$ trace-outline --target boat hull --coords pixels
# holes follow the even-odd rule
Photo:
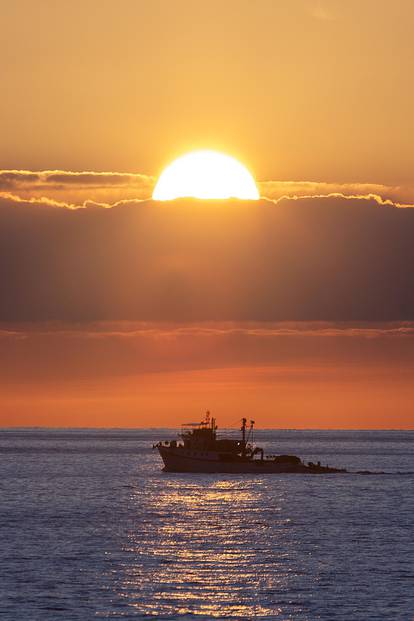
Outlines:
[[[250,459],[239,459],[232,461],[221,460],[213,453],[206,457],[200,457],[188,454],[181,450],[162,446],[157,446],[159,452],[164,463],[164,471],[168,472],[187,473],[219,473],[242,474],[280,474],[284,473],[323,474],[340,473],[346,470],[331,468],[315,464],[311,465],[306,465],[302,463],[297,464],[276,462],[272,460]]]

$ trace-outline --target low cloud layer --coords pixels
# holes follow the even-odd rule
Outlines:
[[[55,323],[0,325],[0,425],[144,426],[175,425],[185,419],[197,419],[208,406],[218,418],[220,426],[232,425],[242,417],[254,415],[260,427],[369,427],[412,428],[412,414],[414,358],[414,323],[358,325],[307,323],[271,324],[222,322],[191,324],[117,322],[82,324]]]
[[[414,319],[414,294],[412,271],[414,263],[414,209],[401,209],[372,198],[321,197],[249,202],[180,200],[168,203],[125,201],[106,209],[90,203],[83,210],[58,207],[46,200],[31,202],[10,197],[0,198],[0,321],[110,321],[114,320],[149,321],[406,321]]]
[[[304,376],[312,377],[322,371],[328,376],[330,367],[348,367],[352,374],[376,372],[393,367],[403,379],[411,376],[414,371],[414,322],[356,325],[312,322],[263,324],[244,322],[218,322],[185,324],[148,322],[100,322],[81,325],[58,322],[50,323],[46,322],[39,325],[31,324],[0,325],[0,385],[5,389],[23,375],[26,382],[35,384],[40,381],[54,382],[93,381],[114,377],[137,376],[142,374],[188,372],[212,369],[256,368],[277,370],[281,380],[289,374],[297,380]]]

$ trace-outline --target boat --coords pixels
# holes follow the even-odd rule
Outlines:
[[[194,473],[247,473],[276,474],[287,473],[320,474],[343,473],[345,469],[336,468],[311,462],[305,463],[295,455],[277,455],[265,456],[263,449],[254,445],[253,440],[253,431],[255,423],[252,419],[248,429],[246,417],[241,419],[241,438],[218,438],[216,420],[207,412],[205,418],[199,423],[186,423],[181,426],[180,440],[160,441],[152,447],[157,448],[164,464],[163,470],[167,472]]]

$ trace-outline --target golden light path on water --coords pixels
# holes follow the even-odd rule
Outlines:
[[[120,586],[120,594],[142,613],[158,615],[178,615],[195,614],[213,618],[226,616],[236,618],[269,618],[281,613],[282,609],[267,605],[265,599],[261,602],[259,592],[282,592],[288,589],[291,578],[289,563],[289,551],[280,552],[275,559],[268,532],[276,521],[279,527],[278,536],[283,539],[291,521],[279,515],[283,501],[283,491],[271,500],[266,497],[266,480],[196,480],[184,482],[179,476],[166,479],[163,488],[157,490],[151,501],[152,507],[146,518],[130,531],[128,544],[125,550],[136,558],[136,563],[124,567],[125,575]],[[131,495],[131,503],[137,502],[137,512],[141,511],[142,493]],[[139,596],[146,592],[145,601]],[[269,573],[269,562],[273,569]]]

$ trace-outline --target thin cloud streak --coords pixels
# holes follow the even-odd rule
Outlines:
[[[14,170],[0,170],[0,190],[7,190],[19,189],[42,190],[48,187],[60,189],[64,185],[77,185],[81,187],[95,187],[110,186],[114,187],[123,186],[133,186],[142,187],[146,184],[155,182],[155,178],[147,175],[134,173],[80,171],[49,170],[41,171]]]
[[[82,207],[89,203],[100,204],[107,207],[126,200],[147,200],[151,198],[156,179],[154,176],[135,173],[51,170],[39,171],[15,170],[0,170],[0,196],[14,196],[16,200],[21,199],[44,202],[46,200],[55,201],[57,205],[66,205],[72,208],[76,206]],[[392,204],[403,207],[414,207],[414,186],[394,186],[372,183],[332,183],[313,181],[270,181],[257,182],[260,195],[264,198],[275,201],[286,198],[301,198],[335,196],[366,198],[375,198],[379,204]]]
[[[46,322],[38,324],[16,324],[16,326],[0,325],[0,339],[24,339],[33,336],[58,336],[64,338],[94,339],[107,338],[133,339],[138,338],[160,340],[167,340],[191,337],[214,337],[243,336],[259,338],[302,337],[337,338],[351,338],[355,337],[367,339],[396,337],[405,338],[414,338],[414,322],[389,322],[370,325],[352,324],[340,322],[268,322],[264,328],[263,323],[253,322],[244,322],[240,324],[232,322],[219,322],[183,325],[174,323],[159,323],[119,321],[117,322],[96,322],[89,324],[68,324],[61,322]]]
[[[380,204],[392,204],[399,207],[414,207],[414,187],[408,186],[389,186],[380,184],[364,183],[334,183],[303,181],[267,181],[258,184],[260,192],[263,197],[277,202],[282,199],[287,198],[295,199],[302,198],[325,197],[337,196],[347,198],[357,198],[374,199]]]
[[[90,201],[105,204],[105,206],[124,200],[143,200],[151,198],[153,188],[155,184],[155,177],[143,174],[133,173],[101,172],[83,171],[79,172],[58,170],[32,171],[18,170],[0,170],[0,195],[9,194],[21,199],[49,199],[61,203],[65,203],[72,207],[81,206]]]

